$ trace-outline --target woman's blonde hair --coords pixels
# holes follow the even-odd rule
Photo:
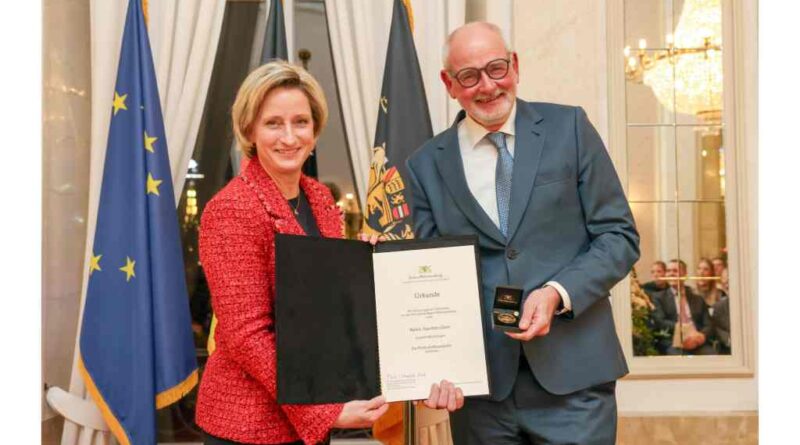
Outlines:
[[[321,87],[315,78],[303,68],[284,61],[272,61],[253,70],[242,83],[237,93],[232,109],[232,126],[238,147],[247,158],[252,158],[255,154],[255,146],[249,139],[265,97],[272,91],[278,88],[291,88],[300,90],[306,95],[311,109],[315,138],[319,136],[327,121],[328,113],[327,103]]]

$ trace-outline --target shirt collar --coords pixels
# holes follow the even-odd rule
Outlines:
[[[485,128],[471,117],[472,116],[467,115],[464,120],[464,124],[466,131],[466,135],[471,148],[474,148],[490,131]],[[515,136],[516,99],[513,103],[509,116],[501,128],[497,131],[511,136]]]

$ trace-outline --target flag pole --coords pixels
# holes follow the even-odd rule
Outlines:
[[[364,211],[364,233],[382,235],[386,241],[414,238],[411,195],[405,161],[412,152],[433,136],[425,92],[413,37],[413,14],[409,0],[394,0],[392,18],[382,86],[378,107],[378,115],[369,173],[366,205]],[[392,403],[389,412],[373,427],[376,437],[389,443],[411,445],[416,444],[416,408],[412,402]],[[403,434],[402,440],[396,435]]]
[[[406,400],[404,408],[404,417],[403,415],[404,423],[404,441],[405,445],[416,445],[416,433],[415,408],[412,402]]]

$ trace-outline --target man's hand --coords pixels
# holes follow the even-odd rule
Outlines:
[[[389,406],[382,395],[369,400],[357,400],[348,402],[344,404],[342,411],[332,426],[336,428],[369,428],[380,417],[388,410]]]
[[[464,403],[464,398],[462,390],[446,380],[442,380],[440,384],[433,384],[428,399],[423,402],[425,406],[432,409],[446,409],[450,412],[452,412],[463,407]]]
[[[549,333],[552,320],[558,307],[561,302],[561,297],[553,287],[547,286],[540,289],[534,290],[525,301],[519,326],[523,332],[519,333],[514,333],[506,332],[506,335],[514,339],[522,341],[528,341],[538,336],[543,336]]]
[[[682,343],[682,348],[685,350],[692,350],[696,349],[701,346],[705,343],[706,339],[705,335],[701,332],[696,331],[691,335],[687,336]]]

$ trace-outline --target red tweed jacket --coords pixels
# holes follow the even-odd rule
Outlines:
[[[277,405],[276,400],[276,348],[273,316],[275,288],[275,262],[274,241],[275,233],[304,234],[289,205],[258,161],[253,161],[208,203],[203,213],[200,230],[199,253],[212,296],[212,306],[218,320],[215,333],[216,349],[207,362],[200,384],[196,412],[196,423],[211,435],[238,442],[265,444],[283,443],[301,440],[308,444],[314,444],[324,439],[342,410],[342,404],[320,405]],[[303,175],[300,182],[323,237],[342,238],[342,216],[327,187]]]

